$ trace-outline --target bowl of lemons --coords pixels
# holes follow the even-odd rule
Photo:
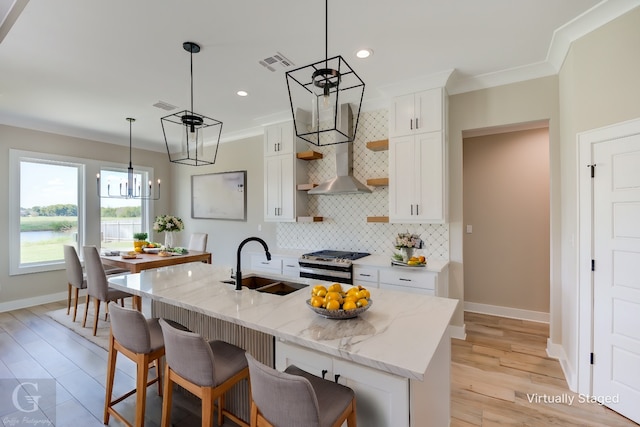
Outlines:
[[[314,286],[311,291],[311,298],[306,301],[308,307],[317,314],[323,317],[331,319],[348,319],[356,317],[368,310],[372,306],[373,302],[370,297],[370,292],[365,288],[361,286],[353,286],[345,291],[340,283],[334,283],[329,286],[319,285]]]

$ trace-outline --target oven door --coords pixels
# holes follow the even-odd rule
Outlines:
[[[352,284],[352,265],[344,266],[321,264],[300,259],[299,261],[300,269],[300,277],[336,282],[347,284]]]

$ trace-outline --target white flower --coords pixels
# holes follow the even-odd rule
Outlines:
[[[154,231],[163,232],[175,232],[183,230],[184,225],[181,218],[169,215],[156,216],[153,226]]]

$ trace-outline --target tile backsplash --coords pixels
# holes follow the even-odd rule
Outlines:
[[[372,187],[373,192],[369,194],[309,195],[309,216],[323,216],[325,221],[316,223],[277,223],[277,247],[291,249],[326,249],[347,250],[391,255],[394,251],[394,242],[397,234],[403,232],[419,234],[424,242],[424,248],[418,251],[428,258],[437,259],[449,259],[449,224],[410,224],[366,223],[367,216],[388,216],[388,187]],[[388,109],[361,113],[356,139],[353,144],[353,176],[366,185],[366,179],[388,177],[388,151],[375,152],[366,148],[366,142],[388,138]],[[324,155],[323,159],[309,162],[309,182],[321,183],[335,176],[335,146],[313,147],[314,150],[320,152]]]

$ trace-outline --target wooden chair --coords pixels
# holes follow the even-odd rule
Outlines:
[[[196,251],[205,252],[206,250],[208,235],[207,233],[191,233],[189,244],[187,249]]]
[[[143,427],[144,422],[147,386],[158,383],[158,394],[162,395],[161,359],[165,353],[162,331],[156,318],[147,319],[138,311],[119,306],[111,301],[109,308],[111,327],[110,331],[104,412],[104,424],[108,425],[111,414],[127,426]],[[136,388],[116,398],[112,398],[118,351],[136,364]],[[113,407],[136,392],[135,418],[133,425]],[[155,365],[156,377],[148,382],[149,364]]]
[[[87,284],[86,277],[75,247],[71,245],[65,245],[63,246],[66,271],[68,280],[68,290],[67,315],[70,314],[72,295],[73,290],[74,309],[73,318],[73,322],[75,322],[77,313],[77,308],[79,296],[79,290],[87,288]],[[128,270],[115,267],[105,269],[106,276],[118,274],[129,274]]]
[[[259,362],[250,355],[246,354],[250,373],[251,405],[251,427],[296,427],[300,426],[311,427],[340,427],[346,419],[348,427],[356,427],[356,405],[355,394],[352,389],[337,383],[326,380],[308,373],[291,364],[284,372],[280,372]]]
[[[88,313],[88,309],[91,298],[93,298],[95,310],[95,315],[93,329],[93,335],[96,336],[100,307],[100,302],[108,303],[112,301],[122,300],[120,305],[124,305],[124,298],[133,297],[133,306],[137,306],[138,310],[141,310],[140,304],[135,302],[140,299],[126,292],[109,288],[106,274],[97,249],[95,246],[87,246],[83,247],[87,278],[87,293],[85,311],[82,326],[85,327]],[[108,313],[108,305],[105,315],[105,320]]]
[[[208,342],[198,334],[179,330],[162,319],[159,322],[163,332],[165,345],[166,357],[164,380],[164,390],[161,427],[170,427],[173,384],[177,384],[201,399],[202,403],[202,427],[211,427],[213,420],[214,402],[218,400],[217,411],[217,421],[219,426],[223,425],[224,415],[240,426],[249,427],[247,423],[224,408],[224,393],[240,381],[248,378],[249,374],[244,350],[231,344],[217,340]]]

